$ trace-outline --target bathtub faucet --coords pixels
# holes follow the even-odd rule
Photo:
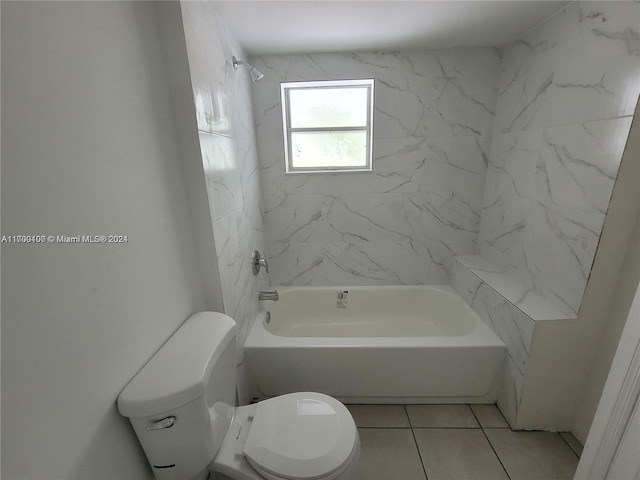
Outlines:
[[[277,301],[279,300],[279,296],[277,291],[259,291],[258,294],[258,300],[262,301],[263,300],[270,300]]]
[[[252,265],[252,271],[254,275],[258,275],[261,267],[265,268],[266,273],[269,273],[269,267],[266,258],[262,258],[260,253],[257,249],[252,252],[252,259],[251,257]]]

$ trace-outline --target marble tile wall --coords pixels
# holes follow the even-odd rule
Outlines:
[[[526,289],[532,289],[574,317],[578,310],[589,274],[640,89],[640,2],[574,2],[541,25],[505,48],[478,245],[481,255],[520,281]]]
[[[234,318],[240,329],[238,344],[242,345],[258,309],[256,291],[269,288],[269,279],[263,270],[257,278],[251,271],[251,254],[254,249],[266,252],[264,237],[254,124],[251,103],[250,77],[246,69],[234,70],[231,62],[232,56],[247,58],[210,2],[182,2],[181,5],[197,120],[199,140],[210,210],[214,241],[225,313]]]
[[[498,50],[486,48],[415,52],[263,56],[250,58],[252,63],[266,76],[253,86],[254,106],[266,235],[274,284],[297,285],[448,284],[452,256],[459,254],[475,253],[495,110],[501,59]],[[375,78],[374,145],[373,172],[329,174],[285,174],[280,97],[280,81]]]
[[[495,267],[487,262],[478,255],[455,257],[451,272],[451,284],[464,300],[503,341],[507,347],[507,355],[503,372],[503,383],[497,402],[502,412],[512,426],[516,424],[517,413],[522,397],[524,382],[535,325],[534,319],[492,286],[501,281],[509,280],[504,276],[495,271]],[[549,313],[541,309],[534,308],[537,313]]]

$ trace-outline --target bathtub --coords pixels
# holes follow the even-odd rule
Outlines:
[[[244,356],[250,380],[250,393],[253,400],[299,391],[316,391],[331,395],[346,403],[495,403],[499,391],[506,346],[449,285],[439,286],[308,287],[278,287],[279,301],[261,301],[262,309],[250,331],[244,346]]]

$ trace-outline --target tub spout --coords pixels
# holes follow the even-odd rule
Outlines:
[[[277,291],[259,291],[258,294],[258,299],[262,301],[263,300],[268,300],[277,301],[279,300],[279,296]]]

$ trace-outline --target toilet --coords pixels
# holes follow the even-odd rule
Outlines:
[[[237,349],[236,344],[237,327],[234,321],[226,315],[214,312],[200,312],[191,316],[158,351],[122,391],[117,402],[120,413],[129,418],[157,480],[199,480],[225,478],[240,480],[347,480],[355,478],[360,454],[360,442],[354,421],[344,404],[329,396],[313,392],[300,392],[283,395],[245,406],[235,407]]]

